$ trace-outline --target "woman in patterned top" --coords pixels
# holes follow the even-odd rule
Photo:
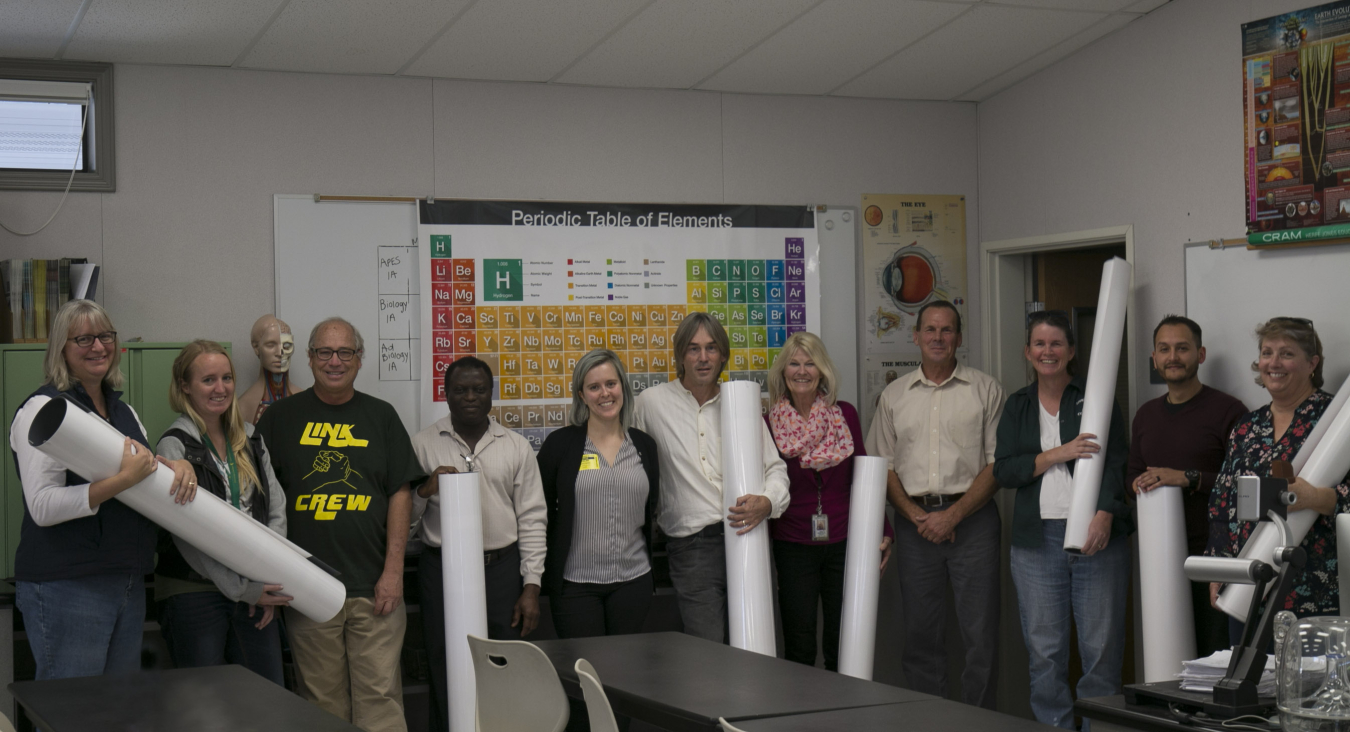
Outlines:
[[[1210,497],[1210,536],[1205,553],[1211,556],[1237,556],[1257,524],[1235,520],[1236,477],[1246,475],[1269,476],[1273,460],[1292,461],[1333,398],[1322,389],[1324,365],[1321,342],[1310,320],[1277,316],[1256,329],[1260,357],[1250,365],[1259,383],[1270,393],[1272,402],[1241,417],[1230,434],[1226,457]],[[1302,574],[1281,606],[1301,616],[1339,613],[1334,513],[1350,510],[1350,484],[1343,480],[1334,487],[1312,486],[1299,477],[1290,483],[1290,491],[1297,497],[1290,510],[1309,509],[1321,513],[1301,545],[1309,556]],[[1241,624],[1231,620],[1229,629],[1235,643],[1240,636]],[[1211,584],[1211,604],[1216,603],[1221,584]]]
[[[819,337],[806,331],[789,336],[767,375],[771,409],[765,417],[781,457],[788,465],[790,505],[770,526],[787,660],[814,666],[817,658],[817,605],[823,609],[824,631],[821,637],[825,668],[837,671],[854,456],[866,454],[858,414],[853,405],[837,399],[839,383],[832,360]],[[892,548],[893,531],[887,521],[880,549],[883,573]]]

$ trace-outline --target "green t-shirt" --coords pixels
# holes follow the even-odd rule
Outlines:
[[[288,538],[340,572],[349,597],[371,597],[385,562],[388,497],[421,472],[406,431],[393,406],[359,391],[349,402],[335,406],[324,403],[309,389],[271,404],[256,426],[268,447],[275,473],[287,497]]]

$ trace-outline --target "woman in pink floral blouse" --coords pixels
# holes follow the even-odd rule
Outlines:
[[[817,603],[824,608],[823,652],[826,669],[837,670],[849,511],[854,455],[866,455],[858,414],[851,404],[837,400],[838,378],[833,364],[821,340],[814,334],[799,331],[788,338],[767,375],[771,406],[766,419],[779,451],[788,466],[790,502],[781,517],[770,522],[779,591],[779,602],[787,659],[814,666],[817,656]],[[890,553],[893,534],[888,522],[881,546],[883,572]]]

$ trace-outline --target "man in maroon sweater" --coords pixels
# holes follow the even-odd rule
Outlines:
[[[1182,487],[1188,549],[1191,555],[1202,555],[1209,533],[1207,510],[1209,495],[1224,459],[1230,431],[1238,419],[1248,411],[1238,399],[1201,383],[1197,372],[1206,355],[1202,342],[1200,326],[1188,318],[1169,314],[1154,330],[1153,365],[1167,382],[1168,394],[1142,404],[1133,421],[1127,481],[1137,493],[1163,486]],[[1192,589],[1198,654],[1204,656],[1229,647],[1227,616],[1210,606],[1208,584],[1192,582]]]

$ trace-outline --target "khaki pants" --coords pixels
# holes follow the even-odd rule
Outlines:
[[[402,603],[388,616],[375,616],[373,598],[348,598],[337,616],[325,623],[317,623],[290,608],[286,609],[287,631],[295,663],[299,696],[368,732],[407,732],[403,708],[400,660],[406,626],[406,608]]]

